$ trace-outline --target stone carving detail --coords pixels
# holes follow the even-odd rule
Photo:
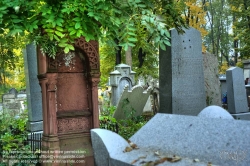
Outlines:
[[[75,47],[76,46],[80,48],[85,51],[85,52],[87,55],[89,59],[91,69],[99,69],[99,63],[98,50],[97,52],[98,48],[98,43],[95,41],[86,42],[85,38],[81,37],[82,38],[77,39],[75,43]]]
[[[47,90],[50,91],[56,91],[57,87],[56,85],[57,83],[57,74],[49,74],[47,75],[48,81],[46,84],[47,86]]]
[[[57,55],[55,59],[51,58],[49,58],[48,63],[48,69],[51,70],[56,70],[57,72],[57,70],[60,65],[60,59],[59,61],[58,57]]]
[[[99,78],[92,78],[91,80],[92,84],[92,88],[96,88],[97,87],[100,80]]]
[[[89,131],[90,130],[90,126],[88,118],[84,117],[81,117],[77,118],[72,118],[58,119],[57,124],[58,122],[58,131],[59,133],[72,132],[82,130],[80,131],[85,130]]]

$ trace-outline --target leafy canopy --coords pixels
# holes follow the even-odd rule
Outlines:
[[[141,34],[146,30],[152,37],[154,44],[159,45],[163,49],[165,49],[165,44],[169,46],[169,37],[170,37],[165,20],[161,18],[155,10],[158,4],[155,1],[149,0],[68,0],[0,0],[0,22],[1,32],[5,29],[9,29],[8,35],[24,35],[27,31],[29,34],[29,41],[36,41],[41,47],[43,52],[52,57],[55,57],[56,53],[62,51],[66,53],[74,49],[73,44],[75,39],[84,36],[87,41],[100,39],[104,37],[111,45],[117,45],[113,42],[114,37],[118,38],[120,47],[121,45],[126,50],[130,46],[135,46],[138,40],[137,36]],[[173,24],[181,25],[179,18],[171,10],[172,14],[166,11],[164,15],[172,15],[171,19],[176,19]],[[166,9],[160,9],[163,11],[171,9],[171,1],[165,4]],[[135,27],[140,26],[140,31]]]

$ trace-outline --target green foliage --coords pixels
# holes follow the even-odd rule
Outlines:
[[[23,60],[23,56],[21,53],[21,49],[24,45],[24,38],[19,37],[21,36],[15,37],[11,36],[7,36],[8,31],[3,31],[3,32],[0,36],[0,94],[5,92],[11,87],[16,87],[17,89],[25,87],[24,70]]]
[[[73,44],[75,39],[84,36],[87,41],[104,37],[111,45],[116,45],[113,41],[114,38],[118,38],[120,42],[119,43],[125,50],[130,46],[135,46],[138,41],[138,36],[139,36],[146,31],[147,34],[152,36],[153,44],[158,45],[163,49],[165,49],[165,44],[169,45],[169,34],[166,23],[166,20],[161,18],[154,10],[157,6],[152,0],[127,0],[123,1],[105,0],[65,0],[61,1],[41,0],[33,0],[28,2],[24,0],[15,0],[11,1],[5,0],[0,1],[0,26],[4,29],[8,29],[8,35],[25,35],[25,32],[29,32],[29,41],[35,41],[42,47],[42,51],[52,57],[55,57],[56,53],[62,51],[67,52],[74,50]],[[177,17],[175,11],[171,11],[168,15]]]
[[[241,68],[244,69],[244,65],[242,61],[240,61],[236,63],[236,66]]]
[[[145,119],[141,119],[141,121],[136,121],[133,119],[129,119],[125,120],[120,120],[118,124],[119,128],[119,135],[120,135],[125,139],[127,140],[139,130],[142,126],[146,124],[147,121],[143,120]]]
[[[27,110],[25,110],[21,115],[20,113],[19,117],[14,117],[14,116],[10,114],[11,110],[4,110],[0,117],[0,156],[6,161],[8,161],[8,156],[15,156],[15,161],[13,165],[15,166],[17,165],[28,166],[29,164],[22,163],[19,161],[24,160],[28,161],[27,160],[27,156],[30,156],[29,161],[34,160],[32,159],[36,160],[37,157],[31,152],[30,147],[29,145],[24,145],[25,140],[26,141],[28,133],[26,130],[26,124],[28,119]],[[5,165],[9,165],[5,162],[1,162],[0,160],[0,165],[4,166]]]
[[[240,52],[240,57],[243,58],[249,58],[250,56],[249,52],[250,52],[250,9],[249,11],[250,1],[248,0],[229,0],[229,3],[231,8],[231,12],[233,19],[233,27],[232,25],[234,36],[234,42],[236,42],[238,44],[234,46],[235,52]]]
[[[0,118],[0,131],[1,135],[0,142],[0,147],[1,151],[11,151],[11,150],[19,148],[21,146],[22,146],[24,140],[26,140],[27,134],[26,127],[26,123],[28,119],[27,112],[27,110],[18,117],[15,118],[8,110],[4,110]]]
[[[126,116],[126,118],[122,120],[117,120],[113,117],[114,111],[115,113],[116,108],[115,106],[111,106],[105,102],[109,102],[108,100],[104,100],[103,105],[107,107],[102,110],[104,110],[101,114],[99,118],[100,122],[100,128],[107,128],[107,126],[115,125],[118,124],[119,133],[118,134],[122,136],[124,139],[128,139],[144,125],[152,116],[153,115],[150,115],[134,116],[135,110],[129,105],[129,101],[127,100],[123,100],[123,110]]]

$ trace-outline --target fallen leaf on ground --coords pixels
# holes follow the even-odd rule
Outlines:
[[[131,162],[131,164],[133,164],[140,160],[141,159],[146,158],[146,156],[142,156],[137,159]]]
[[[173,155],[175,156],[171,157],[166,157],[162,158],[170,162],[176,162],[181,160],[181,157]]]
[[[143,161],[139,163],[141,164],[145,164],[142,166],[154,166],[156,164],[152,161],[149,161],[145,162],[147,161]]]
[[[129,152],[133,150],[134,149],[129,146],[127,146],[123,152]]]
[[[162,158],[158,160],[155,161],[155,165],[161,164],[162,163],[168,160],[168,159],[169,158],[166,157]]]
[[[130,142],[129,145],[134,149],[139,149],[136,144],[135,144],[132,142]]]

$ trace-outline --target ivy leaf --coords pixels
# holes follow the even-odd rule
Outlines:
[[[81,21],[81,18],[79,17],[77,17],[73,19],[74,21],[79,22]]]
[[[59,31],[55,31],[56,35],[62,38],[65,36]]]
[[[64,49],[64,53],[66,53],[66,55],[69,51],[69,47],[66,46]]]
[[[64,31],[62,27],[58,26],[56,26],[56,29],[59,31],[63,32]]]
[[[71,50],[75,50],[75,49],[72,45],[68,45],[68,48]]]
[[[138,40],[135,38],[128,38],[128,40],[134,42],[132,41],[136,42]]]
[[[80,22],[76,22],[75,27],[75,29],[79,29],[81,26]]]
[[[52,29],[45,29],[45,32],[50,33],[54,33],[54,30]]]
[[[88,16],[93,17],[94,15],[94,13],[93,12],[89,12],[88,15]]]
[[[166,46],[162,43],[160,43],[160,48],[165,51],[166,51]]]
[[[24,20],[18,19],[12,19],[12,22],[17,23],[22,22]]]
[[[136,45],[133,43],[128,43],[129,46],[134,47]]]
[[[60,42],[58,45],[60,47],[64,47],[62,48],[66,47],[67,44],[65,43]]]
[[[76,34],[77,31],[74,29],[72,31],[71,30],[69,35],[71,36],[75,34]]]
[[[171,46],[170,42],[167,40],[163,40],[164,44],[165,44],[169,46]]]
[[[170,34],[169,31],[165,31],[166,36],[169,38],[170,38]]]

